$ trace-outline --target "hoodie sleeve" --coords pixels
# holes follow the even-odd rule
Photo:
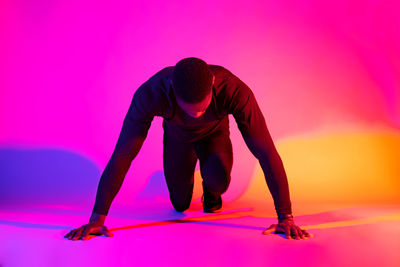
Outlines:
[[[120,189],[123,182],[133,160],[139,152],[146,137],[154,116],[162,116],[165,106],[168,102],[160,89],[162,82],[159,73],[157,73],[137,89],[133,96],[129,109],[123,121],[122,128],[114,150],[109,161],[106,166],[101,176],[98,186],[95,204],[92,211],[100,214],[107,215],[112,202],[116,195]]]
[[[250,151],[258,160],[263,171],[267,185],[273,198],[275,207],[277,214],[292,214],[288,183],[286,174],[283,163],[277,151],[272,138],[267,127],[265,120],[254,95],[250,88],[236,76],[230,73],[226,81],[226,85],[230,94],[230,99],[228,107],[229,113],[233,115],[246,144]]]

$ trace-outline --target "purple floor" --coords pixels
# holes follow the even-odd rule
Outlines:
[[[84,212],[59,209],[55,210],[39,208],[21,209],[11,208],[0,211],[0,267],[41,266],[386,266],[400,266],[400,206],[368,206],[333,208],[326,207],[324,211],[295,216],[295,223],[312,233],[315,237],[304,240],[288,240],[282,234],[263,235],[262,231],[276,221],[271,210],[263,211],[243,203],[225,203],[222,212],[217,214],[202,213],[200,203],[193,203],[190,209],[183,214],[176,213],[167,202],[151,209],[113,209],[113,215],[107,216],[106,225],[114,233],[114,237],[94,236],[86,241],[73,241],[62,238],[68,231],[88,222],[88,215]]]

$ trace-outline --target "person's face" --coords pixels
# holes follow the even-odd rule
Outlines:
[[[190,116],[194,118],[197,118],[203,115],[207,109],[211,102],[212,98],[212,91],[209,92],[211,93],[200,102],[196,103],[187,103],[183,101],[178,97],[176,97],[176,100],[181,109]],[[213,86],[215,78],[214,76],[213,79],[212,86]],[[171,83],[172,85],[172,81],[171,79]]]

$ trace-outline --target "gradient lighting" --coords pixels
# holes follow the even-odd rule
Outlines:
[[[178,237],[207,251],[226,247],[225,256],[202,259],[198,263],[212,259],[215,265],[228,264],[234,254],[239,265],[275,265],[288,253],[307,260],[307,265],[341,265],[352,262],[356,265],[365,265],[360,256],[369,255],[369,264],[390,266],[400,258],[390,251],[400,247],[400,243],[385,238],[386,233],[399,235],[400,173],[400,26],[398,1],[270,1],[116,1],[112,3],[93,1],[17,1],[0,1],[0,210],[0,237],[0,265],[27,265],[17,256],[23,251],[33,251],[25,258],[38,265],[61,265],[63,261],[48,261],[48,252],[32,249],[33,239],[52,232],[33,247],[45,248],[58,241],[61,255],[67,245],[80,261],[67,261],[75,266],[97,262],[88,256],[100,246],[93,238],[81,252],[57,239],[67,230],[85,223],[93,206],[99,178],[113,151],[133,94],[139,86],[161,68],[173,65],[183,57],[197,56],[209,63],[225,66],[244,81],[254,92],[287,171],[294,214],[299,225],[320,236],[297,250],[281,238],[257,235],[275,221],[274,206],[257,161],[248,150],[231,116],[231,132],[234,154],[231,186],[223,196],[227,213],[211,217],[201,213],[201,177],[197,165],[193,203],[184,220],[196,220],[202,223],[184,223],[172,212],[162,171],[162,119],[155,118],[147,138],[110,210],[109,223],[117,236],[105,247],[119,254],[119,262],[107,254],[98,264],[122,264],[133,255],[144,260],[148,248],[154,248],[165,260],[154,259],[154,265],[180,261],[161,246],[178,246]],[[378,246],[367,248],[353,234],[350,242],[348,232],[367,236],[369,222],[379,230],[365,238]],[[352,255],[339,244],[345,243],[361,247]],[[184,259],[192,261],[195,257],[187,246]],[[214,238],[215,244],[210,246],[203,231]],[[327,243],[327,236],[336,238],[337,242]],[[352,260],[345,262],[340,255],[346,255]],[[138,238],[132,243],[129,233]],[[297,264],[293,258],[286,263]],[[33,231],[16,233],[21,229]]]

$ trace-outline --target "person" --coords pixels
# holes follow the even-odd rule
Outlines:
[[[94,207],[88,223],[70,232],[63,237],[73,240],[86,240],[89,234],[110,236],[114,236],[103,223],[108,213],[111,203],[119,190],[132,161],[138,153],[145,139],[154,116],[161,116],[163,120],[163,162],[164,174],[169,193],[171,203],[176,211],[183,212],[189,208],[192,197],[194,182],[194,171],[198,159],[202,178],[203,194],[201,200],[204,212],[209,213],[221,212],[222,196],[229,186],[233,161],[232,144],[230,138],[228,114],[232,114],[249,150],[258,159],[263,171],[267,185],[272,195],[279,224],[273,224],[263,232],[264,234],[283,233],[289,238],[303,239],[313,236],[306,231],[295,225],[292,212],[287,179],[283,164],[267,128],[265,120],[253,93],[249,87],[230,71],[220,65],[209,65],[202,59],[190,57],[181,60],[174,66],[165,67],[140,86],[134,94],[113,153],[100,178]]]

